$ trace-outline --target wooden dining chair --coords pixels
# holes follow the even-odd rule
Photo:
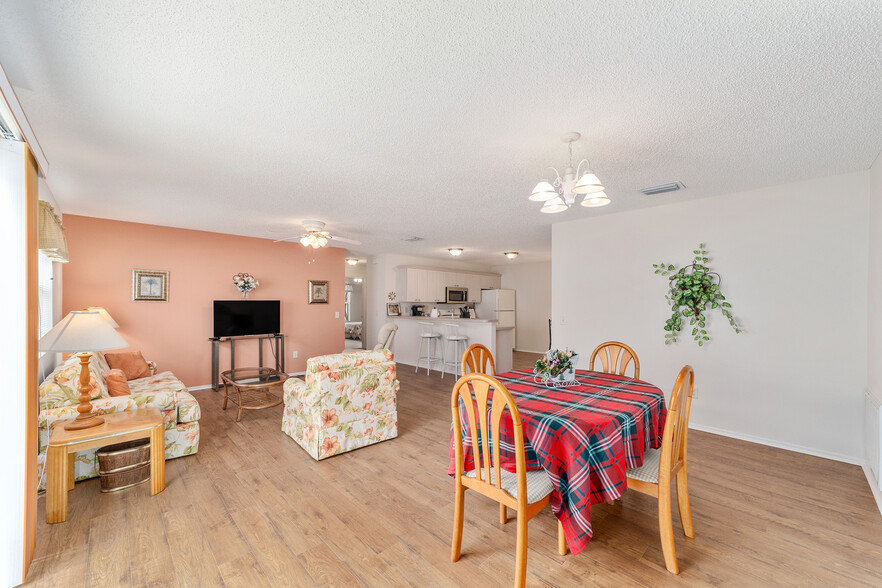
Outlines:
[[[676,557],[671,514],[671,482],[675,479],[680,518],[684,533],[688,538],[695,538],[688,496],[687,475],[687,443],[688,423],[693,393],[694,379],[694,369],[688,365],[681,369],[675,382],[668,408],[661,449],[647,449],[642,467],[627,469],[627,480],[628,488],[657,498],[661,543],[667,569],[674,574],[679,573]]]
[[[462,357],[461,368],[461,375],[465,375],[471,373],[480,373],[492,376],[496,375],[495,361],[489,349],[485,346],[481,344],[473,344],[467,348]]]
[[[465,490],[471,489],[517,511],[517,530],[515,587],[524,587],[526,578],[527,538],[527,522],[549,503],[553,488],[551,481],[545,470],[527,471],[522,423],[517,406],[505,386],[492,377],[483,374],[471,373],[462,376],[454,385],[451,402],[455,449],[455,502],[451,560],[456,563],[460,557],[463,531]],[[504,411],[509,410],[513,426],[516,472],[512,473],[500,468],[500,440],[497,434]],[[459,403],[461,399],[467,409],[469,434],[471,440],[474,469],[465,472]],[[559,542],[564,534],[559,526]],[[488,440],[492,438],[492,453]]]
[[[590,358],[589,369],[594,371],[595,360],[599,357],[602,367],[602,371],[606,373],[614,373],[620,375],[625,375],[629,364],[633,363],[634,369],[633,379],[639,379],[640,373],[639,359],[633,349],[627,345],[623,343],[615,341],[608,341],[598,346],[593,352]]]

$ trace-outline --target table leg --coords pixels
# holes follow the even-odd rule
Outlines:
[[[238,422],[241,420],[242,412],[242,398],[241,393],[239,387],[234,384],[233,385],[236,392],[238,401],[237,405],[238,407],[236,422]]]
[[[46,523],[58,523],[65,522],[67,517],[68,465],[67,446],[49,446],[47,452],[47,479],[46,502]]]
[[[223,383],[224,389],[224,397],[222,406],[222,410],[225,410],[227,407],[229,393],[228,392],[228,384],[226,380],[225,379]]]
[[[75,462],[76,452],[69,452],[67,456],[68,460],[68,491],[73,490],[75,486]]]
[[[154,495],[164,490],[165,486],[165,469],[164,446],[164,425],[160,424],[152,429],[150,435],[150,449],[151,453],[150,462],[151,490],[151,495]]]

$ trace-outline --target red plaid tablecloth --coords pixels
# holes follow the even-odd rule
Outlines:
[[[576,555],[586,548],[592,536],[590,505],[618,499],[626,489],[626,468],[642,466],[645,449],[661,447],[666,414],[664,395],[659,389],[645,382],[618,375],[579,370],[576,377],[579,385],[558,389],[549,389],[534,382],[532,371],[517,371],[500,374],[495,377],[505,385],[517,404],[522,419],[528,470],[546,469],[554,487],[551,502],[553,511],[563,526],[570,551]],[[515,472],[511,418],[503,418],[500,441],[503,468]],[[466,472],[474,468],[465,406],[460,402],[465,465]],[[455,475],[454,447],[451,435],[449,475]]]

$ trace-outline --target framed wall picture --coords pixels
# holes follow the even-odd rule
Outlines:
[[[387,303],[387,316],[401,316],[400,307],[399,303]]]
[[[134,269],[132,272],[132,302],[168,302],[169,282],[169,272],[158,270],[144,270]]]
[[[309,280],[308,283],[309,288],[308,303],[311,304],[327,304],[329,296],[329,282],[326,280],[322,281],[318,280]]]

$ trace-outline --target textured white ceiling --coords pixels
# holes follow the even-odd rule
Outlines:
[[[392,252],[445,256],[447,246],[465,247],[464,261],[500,263],[502,250],[521,250],[521,262],[549,255],[551,222],[868,168],[882,146],[882,4],[879,0],[823,1],[607,1],[453,2],[359,1],[198,3],[162,0],[147,2],[42,2],[6,0],[0,7],[0,58],[50,162],[49,182],[64,212],[263,237],[308,218],[324,219],[331,231],[364,241],[363,253]],[[583,133],[574,156],[589,157],[614,203],[603,209],[576,208],[558,215],[542,215],[527,196],[548,165],[565,166],[567,150],[558,137],[569,130]],[[637,188],[679,180],[689,188],[677,194],[645,198]],[[400,240],[413,233],[426,239],[413,245]]]

